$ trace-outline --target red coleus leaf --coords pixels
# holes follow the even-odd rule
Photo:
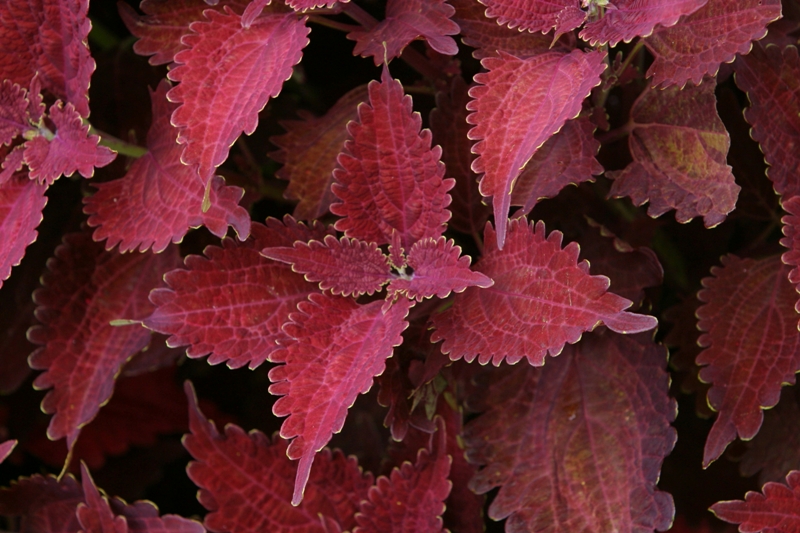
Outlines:
[[[305,120],[281,122],[288,132],[270,139],[279,149],[269,155],[275,160],[285,165],[275,175],[290,182],[284,193],[285,197],[299,202],[294,211],[295,218],[303,220],[312,220],[321,217],[327,213],[330,205],[335,199],[331,190],[331,186],[338,156],[348,136],[346,125],[357,118],[357,105],[367,99],[367,85],[362,85],[346,93],[324,116],[316,118],[306,112],[300,116]]]
[[[0,514],[7,516],[22,516],[20,531],[55,533],[75,533],[81,529],[75,513],[76,506],[84,500],[83,490],[73,476],[67,475],[58,480],[53,475],[43,476],[37,474],[27,478],[21,478],[8,488],[0,488]]]
[[[541,368],[524,366],[505,373],[480,395],[486,412],[466,426],[464,436],[469,461],[485,466],[473,479],[470,487],[480,494],[501,487],[487,514],[496,521],[506,518],[506,531],[547,531],[555,533],[582,531],[626,531],[642,533],[668,529],[674,514],[672,496],[656,488],[662,461],[675,445],[676,432],[670,425],[677,413],[677,403],[668,396],[669,376],[666,371],[666,350],[653,342],[650,335],[624,336],[603,330],[586,336],[580,344],[568,347],[559,357]]]
[[[603,168],[598,162],[595,157],[600,148],[600,143],[594,137],[595,126],[587,116],[573,120],[568,120],[560,131],[551,137],[539,148],[528,162],[513,187],[510,201],[511,205],[521,205],[523,213],[529,213],[537,202],[542,199],[555,197],[565,187],[587,181],[594,181],[593,175],[603,174]]]
[[[151,92],[153,121],[147,139],[148,152],[134,162],[123,178],[95,185],[99,190],[92,196],[84,200],[89,226],[96,226],[94,240],[108,239],[106,246],[109,250],[118,244],[120,253],[134,250],[145,251],[152,247],[154,252],[161,252],[172,242],[180,242],[190,227],[205,225],[215,236],[224,237],[230,224],[241,239],[247,238],[250,228],[250,218],[248,212],[237,204],[243,194],[243,189],[226,186],[220,177],[213,178],[209,192],[208,205],[203,208],[205,185],[194,168],[180,163],[182,148],[176,143],[177,131],[169,123],[172,112],[177,106],[166,101],[166,94],[170,86],[168,82],[162,81],[155,92]]]
[[[786,264],[794,267],[789,273],[788,278],[790,282],[794,284],[796,288],[800,286],[800,196],[792,196],[785,199],[782,203],[782,207],[788,214],[781,219],[783,226],[782,231],[785,237],[779,242],[789,250],[782,255],[782,261]],[[799,305],[796,305],[794,309],[798,309]],[[800,328],[800,319],[798,323]]]
[[[426,237],[438,238],[442,233],[451,214],[447,208],[451,197],[446,193],[454,186],[454,179],[443,179],[445,168],[440,161],[441,149],[437,146],[431,148],[431,133],[428,129],[420,131],[422,117],[412,111],[412,99],[404,93],[401,83],[391,78],[388,69],[384,66],[381,83],[374,81],[369,83],[369,102],[358,107],[359,121],[348,124],[348,131],[353,139],[347,141],[338,161],[341,168],[335,169],[332,190],[340,201],[331,205],[331,212],[344,218],[336,222],[335,227],[349,237],[379,244],[391,243],[393,231],[399,232],[402,248],[409,249],[414,242]]]
[[[798,452],[800,448],[800,407],[796,387],[784,387],[782,391],[780,400],[776,407],[765,412],[764,421],[757,435],[747,443],[747,450],[742,457],[739,470],[743,477],[749,477],[758,474],[758,483],[763,484],[770,481],[782,481],[787,471],[800,469],[800,456]]]
[[[36,228],[42,220],[42,211],[47,201],[45,194],[47,186],[30,179],[22,172],[17,172],[6,182],[0,184],[0,286],[10,275],[12,267],[19,264],[24,255],[26,247],[37,239],[37,234]]]
[[[797,170],[800,166],[800,156],[797,148],[800,144],[800,60],[796,46],[781,47],[769,45],[765,48],[756,45],[749,55],[738,58],[734,65],[737,85],[747,93],[751,107],[745,111],[745,118],[752,127],[751,136],[758,142],[766,161],[770,165],[767,174],[777,192],[787,198],[800,194],[800,180],[797,176]]]
[[[81,470],[82,485],[85,501],[79,504],[76,510],[76,514],[83,529],[81,533],[127,533],[129,528],[124,517],[115,516],[110,507],[107,498],[100,494],[85,465],[82,465]]]
[[[31,104],[28,91],[10,80],[6,79],[0,85],[0,145],[9,145],[18,136],[31,129],[31,122],[37,122],[40,117],[34,118],[30,116]],[[40,110],[37,106],[33,106],[33,110]],[[11,173],[17,169],[10,169]],[[4,181],[0,178],[0,184]]]
[[[533,366],[542,366],[547,353],[557,356],[566,343],[577,343],[583,332],[590,331],[602,323],[619,333],[636,333],[654,328],[658,324],[654,317],[625,312],[632,302],[607,291],[609,284],[608,278],[590,275],[588,262],[578,262],[579,246],[572,242],[562,249],[562,234],[556,230],[546,237],[544,223],[528,224],[523,218],[510,221],[507,247],[499,251],[495,232],[487,223],[484,254],[475,267],[494,281],[494,285],[485,289],[471,288],[453,298],[453,305],[443,313],[433,317],[434,332],[431,341],[445,340],[441,348],[453,361],[463,358],[470,362],[477,357],[480,364],[491,362],[497,366],[504,360],[512,365],[525,357]]]
[[[492,196],[499,247],[503,248],[512,190],[515,182],[527,163],[538,149],[570,119],[578,115],[583,100],[600,81],[599,77],[605,68],[604,53],[597,51],[586,53],[576,50],[570,53],[550,52],[524,59],[520,59],[502,52],[499,57],[488,57],[480,62],[489,72],[476,75],[475,80],[482,85],[470,89],[469,94],[475,99],[466,106],[473,112],[466,120],[476,126],[469,131],[469,138],[477,141],[472,151],[480,156],[472,164],[473,170],[484,174],[480,184],[481,195]]]
[[[387,0],[385,19],[369,30],[354,30],[347,35],[348,39],[357,41],[353,54],[365,57],[372,56],[376,66],[400,56],[407,45],[419,37],[424,37],[430,46],[439,53],[447,55],[454,55],[458,53],[458,46],[451,36],[460,33],[459,25],[450,20],[455,11],[445,0]]]
[[[400,298],[384,312],[384,302],[376,301],[361,306],[349,298],[312,293],[307,302],[298,303],[298,312],[293,314],[283,328],[288,338],[281,339],[281,348],[269,356],[271,361],[285,364],[272,369],[269,374],[271,382],[270,393],[283,397],[274,404],[273,413],[277,416],[289,416],[282,425],[281,436],[286,439],[294,439],[286,452],[290,459],[300,459],[292,499],[294,506],[301,502],[315,453],[325,446],[333,434],[342,430],[347,411],[359,394],[367,392],[372,386],[373,378],[383,372],[386,359],[392,355],[393,348],[402,342],[401,332],[408,326],[405,318],[412,304],[408,299]]]
[[[10,455],[17,443],[17,440],[9,440],[4,442],[0,443],[0,464]]]
[[[726,159],[730,145],[730,137],[716,110],[715,84],[709,80],[699,86],[673,87],[663,90],[646,88],[636,101],[631,112],[631,130],[629,145],[634,161],[621,171],[607,172],[608,177],[614,179],[610,194],[614,196],[629,196],[637,206],[649,201],[648,214],[655,218],[674,208],[676,220],[684,224],[696,216],[702,216],[706,227],[716,226],[734,209],[739,190]]]
[[[350,0],[285,0],[285,3],[297,11],[304,11],[318,7],[323,7],[330,8],[339,3],[346,3]]]
[[[188,48],[175,55],[176,68],[169,71],[168,78],[180,83],[168,93],[168,99],[181,105],[172,113],[172,124],[179,128],[178,143],[184,145],[182,160],[185,164],[194,165],[205,182],[210,180],[215,169],[227,158],[229,148],[242,132],[251,134],[257,126],[258,114],[270,98],[278,95],[284,81],[291,76],[293,66],[300,61],[302,50],[308,42],[305,21],[292,14],[273,14],[260,17],[248,27],[243,27],[242,18],[226,6],[223,13],[212,10],[203,11],[207,20],[195,22],[190,25],[192,32],[181,39]]]
[[[188,475],[199,488],[198,499],[210,512],[205,518],[205,526],[212,532],[238,531],[242,532],[307,533],[321,533],[351,530],[355,523],[354,515],[372,483],[372,474],[362,472],[354,458],[347,458],[339,451],[324,450],[314,464],[302,503],[295,507],[290,504],[296,469],[286,454],[287,442],[276,436],[272,441],[260,431],[245,432],[236,425],[228,424],[221,435],[216,427],[200,413],[192,386],[188,381],[185,387],[190,403],[189,412],[191,433],[184,437],[183,444],[195,460],[187,469]]]
[[[111,396],[116,375],[127,359],[147,345],[150,335],[140,324],[113,326],[115,320],[141,321],[152,312],[153,307],[147,299],[149,291],[160,284],[163,274],[178,262],[177,251],[173,249],[161,254],[119,254],[106,252],[85,233],[68,234],[48,264],[49,271],[42,278],[43,287],[33,294],[38,307],[35,315],[44,325],[32,327],[28,334],[30,341],[41,346],[28,358],[31,368],[45,371],[34,380],[34,386],[39,389],[53,388],[42,401],[42,411],[53,415],[47,433],[51,441],[67,437],[67,449],[72,448],[83,426],[95,417],[99,409]]]
[[[705,75],[715,76],[721,63],[732,61],[737,54],[748,54],[754,41],[763,38],[767,32],[766,26],[781,16],[781,0],[747,0],[732,2],[725,0],[708,0],[705,6],[684,18],[680,24],[667,28],[657,28],[644,42],[656,58],[646,73],[653,84],[666,86],[676,84],[682,87],[688,80],[697,85],[701,83]]]
[[[89,134],[89,124],[84,124],[78,111],[70,102],[65,106],[59,101],[49,109],[49,116],[57,128],[54,135],[48,130],[34,137],[25,143],[24,160],[30,170],[29,177],[49,185],[63,174],[69,177],[77,170],[84,178],[92,178],[95,167],[104,167],[116,158],[116,153],[104,146],[99,146],[100,136]]]
[[[3,2],[0,6],[0,47],[4,52],[0,64],[0,80],[10,80],[26,88],[37,74],[43,87],[57,97],[72,104],[80,116],[89,117],[88,93],[90,78],[95,68],[87,43],[88,36],[91,26],[88,16],[89,0],[22,0],[10,2]]]
[[[297,304],[318,289],[285,265],[268,260],[259,253],[265,246],[290,246],[295,239],[305,241],[325,236],[325,229],[318,225],[308,228],[288,217],[285,225],[271,218],[267,225],[253,224],[250,238],[242,244],[227,238],[222,241],[222,248],[210,246],[205,249],[205,257],[192,255],[185,259],[186,268],[170,272],[164,277],[169,288],[153,291],[150,298],[157,308],[144,322],[147,327],[172,336],[167,340],[170,347],[188,345],[187,355],[195,359],[210,354],[208,361],[211,365],[226,362],[230,368],[236,368],[249,364],[252,369],[258,366],[277,348],[276,340],[282,336],[281,327]]]
[[[759,260],[743,259],[730,255],[722,258],[723,267],[713,267],[712,276],[703,280],[704,289],[698,293],[698,298],[706,304],[697,309],[698,329],[706,333],[697,340],[699,345],[706,348],[697,358],[697,365],[708,365],[700,371],[701,381],[713,384],[708,393],[708,403],[719,414],[709,434],[705,447],[703,463],[706,467],[721,455],[728,444],[738,436],[746,441],[755,436],[761,426],[763,415],[762,409],[773,407],[779,400],[781,385],[795,383],[795,373],[800,370],[800,338],[797,331],[797,314],[794,309],[797,294],[788,279],[789,267],[781,263],[779,255]]]
[[[771,482],[765,484],[762,489],[763,494],[751,491],[746,494],[744,501],[724,501],[714,504],[710,509],[718,518],[731,523],[740,524],[739,530],[743,532],[790,533],[800,530],[800,471],[792,471],[786,477],[786,484]]]
[[[416,532],[444,532],[441,516],[445,509],[444,501],[449,494],[452,484],[448,479],[452,458],[447,453],[445,423],[440,417],[437,421],[437,431],[432,437],[431,450],[424,448],[419,450],[415,463],[405,462],[398,468],[393,469],[389,478],[382,476],[377,479],[375,487],[370,488],[368,498],[361,503],[361,512],[355,517],[358,524],[353,533]]]
[[[557,35],[568,32],[580,26],[586,18],[586,14],[580,7],[580,2],[576,0],[483,0],[482,3],[486,5],[486,16],[490,18],[496,18],[498,24],[512,28],[516,28],[520,31],[526,30],[532,33],[538,32],[547,33],[552,29],[556,30]]]

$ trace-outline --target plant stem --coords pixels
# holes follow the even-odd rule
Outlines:
[[[630,134],[634,127],[634,121],[629,121],[628,123],[620,127],[601,134],[597,136],[597,139],[604,145],[623,139]]]
[[[618,73],[618,75],[622,75],[631,63],[634,58],[638,56],[639,52],[644,46],[644,41],[641,39],[639,39],[632,48],[623,62],[620,66]]]
[[[149,151],[143,147],[129,143],[111,135],[96,129],[90,125],[90,133],[100,136],[100,145],[110,148],[118,153],[129,157],[138,158],[146,154]]]
[[[319,25],[348,33],[354,30],[359,28],[360,26],[342,23],[319,15],[310,15],[309,18],[309,22],[315,23]]]

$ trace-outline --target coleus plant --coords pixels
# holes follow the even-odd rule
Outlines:
[[[19,531],[443,531],[666,531],[722,531],[726,521],[745,531],[794,532],[800,528],[800,404],[792,386],[799,368],[800,200],[800,60],[797,49],[800,7],[794,0],[445,0],[153,0],[89,4],[88,0],[1,0],[0,10],[0,293],[0,434],[5,488],[0,489],[0,513]],[[164,515],[142,497],[186,492],[163,500]],[[700,398],[697,417],[681,390]],[[201,507],[191,505],[191,483]]]

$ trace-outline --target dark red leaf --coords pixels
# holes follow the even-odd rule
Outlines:
[[[17,440],[9,440],[4,442],[0,443],[0,464],[10,455],[17,443]]]
[[[75,533],[81,529],[75,513],[77,505],[84,500],[83,491],[79,483],[71,475],[67,475],[58,480],[53,475],[43,476],[36,474],[28,478],[21,478],[9,487],[0,489],[0,514],[7,516],[22,516],[20,531],[50,533]]]
[[[42,211],[47,201],[45,194],[47,186],[29,179],[25,173],[19,172],[4,183],[0,184],[0,286],[10,275],[12,267],[19,264],[23,257],[27,246],[36,240],[38,234],[36,230],[42,219]]]
[[[796,46],[782,48],[770,44],[765,49],[756,44],[749,55],[738,58],[734,65],[737,86],[747,93],[751,107],[745,111],[745,118],[752,127],[751,136],[758,142],[766,161],[770,165],[767,174],[777,192],[787,198],[800,194],[800,180],[797,175],[797,170],[800,166],[800,152],[797,148],[800,144],[800,100],[797,96],[800,92],[800,59]]]
[[[166,345],[167,337],[162,334],[156,333],[151,336],[150,344],[146,347],[127,362],[122,371],[121,377],[133,377],[158,370],[164,368],[174,366],[179,359],[184,356],[185,350],[175,348],[171,348]]]
[[[752,440],[747,443],[747,450],[742,457],[739,470],[742,476],[749,477],[758,474],[758,481],[760,485],[770,481],[781,481],[788,471],[800,469],[800,407],[796,387],[784,387],[782,391],[780,400],[776,407],[765,412],[764,421],[759,433]]]
[[[128,533],[128,527],[124,518],[115,516],[110,507],[107,499],[100,494],[92,479],[86,466],[82,465],[81,470],[82,486],[86,501],[78,505],[76,512],[77,517],[85,533]]]
[[[675,25],[681,16],[690,14],[696,11],[706,4],[708,0],[616,0],[605,8],[605,13],[596,21],[587,23],[579,35],[593,46],[608,43],[611,47],[616,46],[620,41],[629,42],[636,36],[647,37],[652,33],[656,25],[667,27]]]
[[[677,404],[668,394],[669,376],[666,371],[666,350],[652,342],[651,335],[623,336],[604,330],[586,336],[579,344],[567,347],[561,355],[540,369],[524,365],[505,373],[480,395],[486,412],[465,427],[464,437],[469,461],[485,466],[469,484],[479,494],[497,487],[501,489],[489,508],[489,516],[496,521],[506,518],[506,531],[546,531],[554,533],[572,533],[578,531],[626,531],[642,533],[668,529],[674,515],[672,496],[656,488],[662,461],[675,445],[676,432],[670,425],[677,413]]]
[[[158,289],[151,294],[151,300],[158,308],[143,322],[147,327],[164,334],[169,334],[168,345],[173,347],[188,345],[187,356],[199,358],[210,354],[208,362],[213,365],[225,362],[232,369],[249,364],[252,369],[262,364],[277,347],[276,340],[282,336],[281,327],[297,304],[318,289],[288,267],[265,258],[259,253],[264,247],[290,245],[297,238],[304,241],[325,236],[325,229],[316,225],[310,229],[287,217],[285,226],[275,220],[268,221],[268,226],[253,224],[250,238],[242,244],[226,237],[222,242],[222,248],[210,246],[205,249],[205,257],[192,255],[185,259],[186,268],[170,272],[164,277],[169,289]]]
[[[500,51],[500,57],[488,57],[480,62],[489,72],[475,75],[475,80],[482,85],[470,89],[469,94],[475,99],[466,106],[473,112],[466,120],[476,126],[469,131],[469,138],[477,141],[472,151],[480,156],[471,164],[474,171],[484,174],[480,184],[481,195],[492,196],[499,247],[504,245],[508,213],[514,184],[526,164],[547,139],[560,130],[566,121],[578,115],[583,100],[600,81],[599,77],[605,68],[604,53],[599,51],[587,53],[576,50],[570,53],[550,52],[522,60]]]
[[[688,80],[697,85],[701,83],[705,75],[715,76],[721,63],[733,61],[737,53],[743,55],[750,51],[753,42],[762,38],[767,34],[766,26],[781,16],[781,0],[742,0],[734,2],[726,0],[708,0],[705,6],[684,18],[679,24],[668,28],[659,27],[644,42],[656,59],[647,72],[647,77],[652,77],[652,84],[667,86],[676,84],[682,87]]]
[[[437,146],[431,148],[431,133],[428,129],[420,131],[422,117],[412,111],[412,99],[404,93],[401,83],[391,78],[388,69],[384,67],[381,83],[374,81],[369,84],[369,103],[360,104],[358,111],[359,121],[348,124],[348,131],[353,139],[347,141],[338,161],[341,167],[334,171],[335,182],[331,188],[340,201],[331,205],[331,212],[344,218],[336,222],[335,227],[349,237],[379,244],[391,243],[394,230],[400,234],[402,247],[407,250],[415,242],[426,237],[438,238],[442,233],[451,214],[447,208],[451,199],[447,191],[454,186],[454,179],[442,179],[446,170],[440,161],[441,149]]]
[[[195,460],[188,467],[188,475],[199,488],[198,499],[209,512],[204,521],[209,531],[218,532],[322,533],[349,530],[355,525],[354,515],[372,483],[372,474],[362,472],[354,458],[347,458],[339,451],[324,450],[314,464],[302,504],[296,507],[290,504],[295,476],[295,467],[286,454],[287,442],[276,436],[272,441],[260,431],[245,432],[235,424],[228,424],[221,436],[212,422],[206,419],[200,411],[191,384],[187,381],[185,388],[190,404],[189,412],[191,433],[184,437],[183,443]]]
[[[290,182],[284,193],[285,197],[299,202],[294,211],[295,218],[303,220],[312,220],[321,217],[327,213],[330,205],[335,199],[331,190],[331,186],[338,156],[348,137],[347,124],[357,118],[357,105],[367,99],[367,85],[360,85],[346,94],[323,116],[318,118],[306,113],[302,114],[303,121],[288,121],[280,123],[288,132],[270,139],[279,149],[269,155],[275,160],[285,165],[275,175]]]
[[[490,18],[496,18],[498,24],[512,28],[517,28],[520,32],[526,30],[531,33],[539,32],[546,33],[552,29],[556,29],[556,35],[568,32],[580,26],[586,18],[586,14],[580,7],[580,1],[574,0],[483,0],[483,4],[487,5],[486,16]]]
[[[630,196],[635,205],[641,205],[649,201],[648,214],[655,218],[672,209],[676,209],[675,219],[683,224],[696,216],[702,216],[706,227],[714,227],[723,221],[728,213],[734,209],[740,188],[736,183],[726,159],[730,145],[730,137],[716,110],[715,84],[709,79],[699,86],[689,85],[682,89],[675,86],[663,90],[648,88],[637,99],[631,112],[631,131],[629,145],[634,161],[623,170],[605,173],[614,180],[610,193],[614,196]]]
[[[275,416],[289,416],[282,425],[281,436],[286,439],[294,439],[286,452],[290,459],[300,459],[292,500],[295,506],[303,500],[303,493],[316,452],[322,449],[334,433],[341,431],[348,410],[358,395],[366,392],[371,388],[374,377],[382,373],[385,367],[385,361],[402,341],[401,333],[407,326],[405,318],[412,304],[408,299],[398,299],[385,313],[383,302],[377,301],[364,305],[357,304],[352,299],[313,293],[307,302],[301,302],[284,327],[287,338],[281,339],[281,348],[271,354],[270,361],[285,364],[272,369],[269,374],[271,382],[270,393],[282,397],[272,406]]]
[[[760,532],[769,533],[792,533],[800,530],[800,471],[792,471],[786,477],[786,484],[770,482],[763,486],[763,494],[751,491],[746,494],[744,501],[724,501],[714,504],[710,510],[719,518],[727,522],[739,524],[739,531],[756,533]]]
[[[800,196],[791,196],[783,200],[782,207],[788,214],[781,219],[783,226],[782,231],[785,237],[780,241],[782,245],[788,249],[782,256],[782,261],[786,264],[793,267],[788,276],[789,281],[794,284],[796,288],[800,287]],[[800,302],[797,303],[794,309],[800,309]],[[800,327],[800,317],[798,317],[798,327]]]
[[[546,237],[544,223],[528,224],[523,218],[510,221],[508,245],[503,251],[498,249],[495,231],[487,224],[485,235],[485,252],[475,268],[494,280],[494,285],[486,289],[470,288],[453,298],[453,305],[443,313],[433,317],[433,342],[444,340],[441,350],[454,361],[463,358],[469,362],[477,357],[480,364],[491,362],[496,366],[504,360],[511,365],[526,357],[531,365],[542,366],[547,353],[557,356],[566,343],[575,344],[584,332],[590,331],[602,323],[619,333],[636,333],[652,329],[658,324],[654,317],[625,312],[632,302],[608,292],[609,278],[589,275],[589,265],[586,261],[578,262],[579,246],[572,242],[562,250],[562,234],[556,230]]]
[[[697,309],[698,329],[706,333],[697,340],[699,345],[706,348],[697,358],[697,365],[708,365],[700,371],[700,380],[713,384],[708,394],[708,403],[719,414],[708,436],[702,461],[705,467],[718,458],[736,435],[747,441],[757,434],[763,419],[763,409],[772,407],[778,403],[781,385],[795,383],[795,373],[800,370],[800,338],[797,331],[797,314],[794,309],[797,294],[788,279],[789,267],[781,263],[779,255],[759,260],[743,259],[730,255],[722,258],[723,267],[712,267],[712,276],[702,281],[704,288],[697,297],[706,304]]]
[[[260,17],[248,28],[242,27],[242,18],[226,6],[223,13],[212,10],[203,11],[206,19],[189,25],[192,32],[181,39],[188,48],[175,55],[175,62],[179,65],[168,73],[169,80],[181,82],[168,93],[168,99],[181,105],[172,113],[172,124],[179,128],[178,143],[184,146],[182,162],[196,167],[205,184],[210,181],[215,170],[228,156],[229,148],[242,133],[251,134],[257,126],[259,113],[270,99],[280,92],[283,82],[291,76],[293,66],[300,61],[309,30],[302,19],[291,13],[285,15],[275,14]]]
[[[151,92],[153,121],[147,136],[148,153],[134,161],[124,178],[97,184],[98,192],[84,200],[89,225],[97,227],[93,236],[96,241],[107,239],[106,247],[110,249],[119,244],[119,252],[126,252],[138,249],[143,252],[152,247],[154,252],[161,252],[172,242],[180,242],[191,227],[206,226],[215,236],[224,237],[230,224],[240,239],[246,239],[250,229],[250,214],[237,204],[245,191],[237,187],[225,186],[222,178],[214,177],[209,192],[208,205],[203,208],[205,185],[195,169],[180,162],[181,148],[176,142],[177,130],[170,125],[170,116],[177,106],[166,101],[166,94],[170,86],[168,82],[162,81],[155,92]]]
[[[47,265],[49,270],[42,278],[43,287],[33,294],[38,307],[35,315],[44,325],[32,327],[28,333],[29,341],[41,345],[29,358],[31,368],[45,371],[36,378],[33,385],[38,389],[51,389],[42,402],[42,411],[53,415],[47,433],[51,441],[67,437],[67,448],[72,449],[82,427],[95,417],[99,409],[111,396],[117,374],[127,359],[147,345],[151,334],[138,323],[127,325],[111,325],[116,320],[141,321],[154,310],[147,298],[149,291],[159,285],[165,272],[175,266],[178,260],[177,250],[173,249],[161,254],[119,254],[106,252],[85,233],[68,234]]]

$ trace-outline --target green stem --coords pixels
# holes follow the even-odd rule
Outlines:
[[[96,129],[94,127],[90,127],[90,133],[100,136],[100,145],[105,146],[113,150],[122,155],[129,157],[138,158],[143,156],[149,151],[145,148],[129,143],[111,135]]]

